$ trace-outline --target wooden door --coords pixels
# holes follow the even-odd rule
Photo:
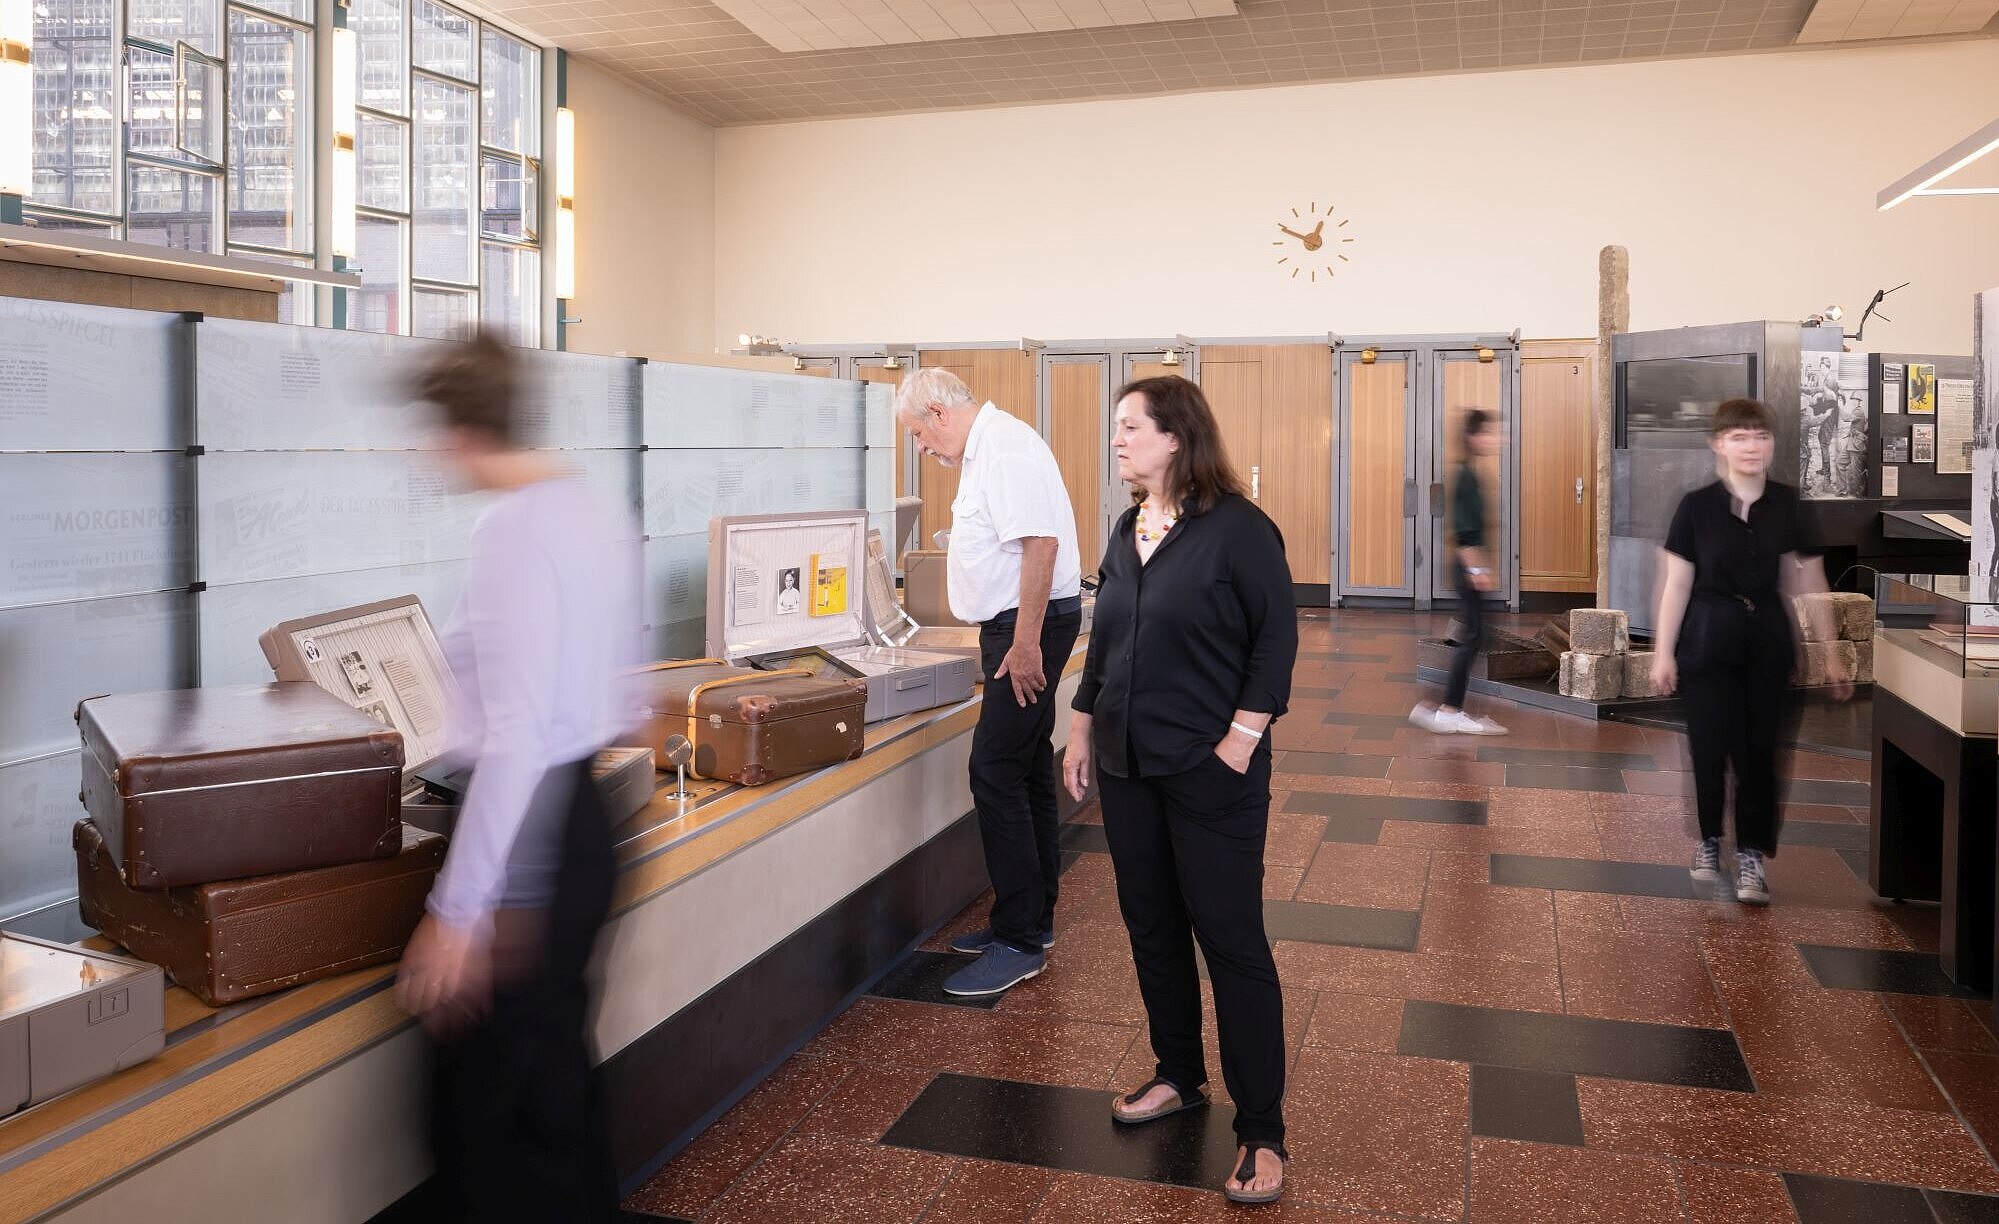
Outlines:
[[[1230,459],[1257,502],[1282,531],[1294,584],[1330,585],[1332,456],[1334,404],[1332,352],[1323,343],[1249,346],[1203,346],[1199,379],[1220,424]]]
[[[1585,593],[1595,591],[1594,519],[1596,498],[1593,403],[1598,345],[1593,341],[1524,341],[1521,354],[1520,437],[1521,586],[1523,590]]]
[[[976,400],[986,401],[1035,427],[1037,415],[1034,354],[1018,349],[989,350],[933,350],[918,354],[921,368],[942,368],[951,371],[967,384]],[[959,472],[924,457],[919,468],[918,495],[922,496],[920,539],[927,548],[938,531],[950,529],[951,507],[959,484]]]
[[[1340,504],[1341,541],[1339,594],[1350,596],[1413,596],[1415,429],[1412,392],[1415,361],[1412,353],[1381,352],[1369,363],[1362,354],[1349,352],[1340,355],[1342,449]]]
[[[1506,400],[1503,384],[1511,368],[1503,353],[1483,362],[1472,351],[1437,353],[1439,399],[1436,405],[1431,479],[1435,488],[1433,496],[1432,563],[1428,568],[1429,585],[1434,596],[1451,597],[1454,591],[1450,541],[1455,475],[1464,455],[1464,422],[1467,411],[1476,407],[1492,414],[1499,428],[1510,436],[1512,423],[1503,418]],[[1505,549],[1509,537],[1508,508],[1512,501],[1506,466],[1511,459],[1504,446],[1498,455],[1483,457],[1475,462],[1485,506],[1487,554],[1501,579],[1490,598],[1511,598],[1505,579],[1509,569]]]
[[[1048,440],[1069,493],[1073,512],[1081,567],[1085,575],[1097,572],[1103,552],[1103,494],[1106,478],[1109,380],[1107,359],[1099,356],[1066,357],[1050,356],[1045,362],[1048,398]]]

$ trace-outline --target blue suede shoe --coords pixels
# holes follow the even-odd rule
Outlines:
[[[987,947],[972,964],[949,977],[943,985],[944,993],[960,997],[982,997],[1000,994],[1015,985],[1039,974],[1045,966],[1045,954],[1021,952],[1003,944],[992,944]]]
[[[978,955],[997,942],[992,928],[988,926],[960,935],[949,943],[950,951],[968,955]],[[1043,931],[1040,936],[1041,947],[1045,950],[1052,949],[1056,941],[1055,931],[1051,928]]]

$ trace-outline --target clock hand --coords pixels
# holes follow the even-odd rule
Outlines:
[[[1295,238],[1303,240],[1309,236],[1298,232],[1281,223],[1277,227],[1284,233]]]
[[[1319,237],[1322,233],[1325,223],[1322,219],[1315,227],[1311,234],[1312,237]]]

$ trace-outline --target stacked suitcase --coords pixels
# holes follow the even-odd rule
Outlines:
[[[444,837],[405,826],[401,818],[404,751],[401,735],[311,683],[278,683],[91,698],[76,712],[84,747],[82,801],[89,816],[73,829],[83,920],[143,959],[157,964],[206,1004],[217,1006],[397,958],[415,927],[444,854]]]

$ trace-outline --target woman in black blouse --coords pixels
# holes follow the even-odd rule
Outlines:
[[[1269,1202],[1280,1195],[1285,1153],[1281,1104],[1286,1066],[1279,981],[1263,923],[1262,884],[1271,766],[1268,727],[1286,708],[1297,645],[1292,583],[1279,531],[1246,496],[1225,455],[1216,421],[1198,385],[1176,376],[1135,381],[1119,393],[1113,441],[1120,470],[1138,502],[1116,525],[1102,564],[1093,628],[1066,752],[1066,784],[1080,800],[1096,761],[1106,831],[1156,1056],[1157,1079],[1112,1103],[1116,1121],[1135,1125],[1205,1103],[1206,1074],[1194,939],[1199,941],[1213,984],[1224,1080],[1237,1108],[1238,1159],[1224,1193],[1239,1202]]]
[[[1763,860],[1776,854],[1780,800],[1776,756],[1791,704],[1789,687],[1795,660],[1791,612],[1796,594],[1826,590],[1820,560],[1802,552],[1797,491],[1766,476],[1774,452],[1775,414],[1758,400],[1732,399],[1716,408],[1709,441],[1718,458],[1719,480],[1682,497],[1666,537],[1652,679],[1661,693],[1682,692],[1701,837],[1691,868],[1695,881],[1718,882],[1728,767],[1736,776],[1737,899],[1753,906],[1770,901]],[[1846,674],[1829,676],[1842,700],[1848,691]],[[1819,624],[1820,640],[1832,637],[1830,624]]]

